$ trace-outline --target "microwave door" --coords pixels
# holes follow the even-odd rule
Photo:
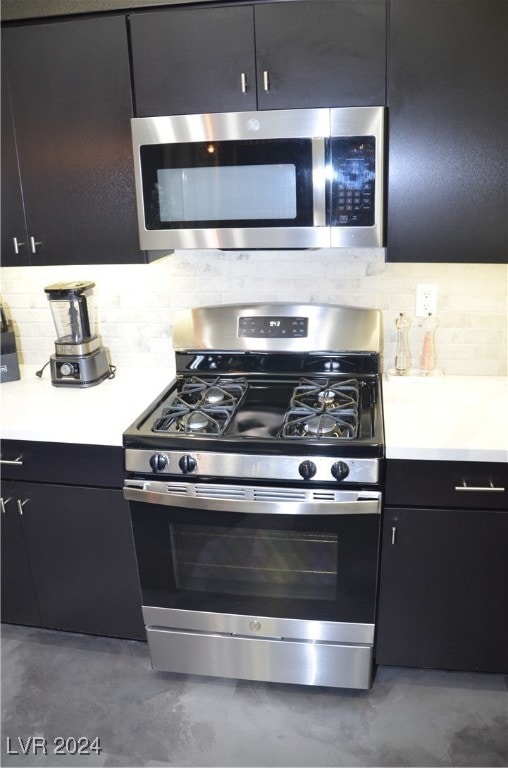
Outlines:
[[[330,236],[326,221],[325,171],[325,129],[329,132],[329,110],[302,110],[295,121],[295,112],[247,113],[232,115],[190,116],[187,122],[184,115],[173,118],[146,118],[133,120],[133,136],[135,144],[136,174],[141,247],[149,250],[168,248],[272,249],[330,247]],[[261,124],[254,132],[243,124]]]

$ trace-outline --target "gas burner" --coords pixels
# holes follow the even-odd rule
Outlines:
[[[194,410],[181,416],[176,418],[174,425],[174,430],[179,433],[192,434],[200,433],[205,434],[218,435],[222,434],[230,420],[230,413],[227,409],[217,408],[210,408],[206,410]]]
[[[282,436],[292,438],[307,438],[311,437],[341,439],[352,439],[356,438],[358,430],[358,419],[357,414],[343,414],[340,416],[327,413],[315,415],[305,415],[293,411],[287,413],[282,431]]]
[[[223,392],[225,391],[219,387],[213,386],[204,393],[203,398],[205,402],[215,405],[224,401],[227,393]]]
[[[334,405],[335,400],[335,395],[334,391],[330,389],[326,389],[318,394],[318,401],[325,407]]]
[[[358,432],[358,416],[359,386],[357,380],[353,379],[339,382],[331,382],[327,380],[316,380],[302,379],[294,389],[289,408],[284,417],[284,421],[281,432],[282,437],[296,438],[321,437],[340,439],[355,439]]]
[[[222,435],[227,427],[234,413],[242,401],[247,390],[247,382],[245,378],[228,379],[219,377],[210,381],[203,380],[198,377],[193,377],[183,382],[180,391],[175,394],[172,402],[162,409],[160,416],[155,420],[152,426],[152,432]]]
[[[337,382],[324,381],[318,380],[302,379],[294,391],[291,402],[291,408],[306,408],[320,412],[324,409],[334,411],[339,410],[356,411],[358,407],[359,393],[358,381],[353,379]]]

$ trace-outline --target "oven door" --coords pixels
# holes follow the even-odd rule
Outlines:
[[[125,496],[129,499],[143,600],[143,609],[154,667],[158,669],[313,684],[367,688],[370,684],[375,613],[381,501],[381,493],[317,489],[175,483],[127,481]],[[211,650],[220,639],[230,641],[220,643],[220,651]],[[275,673],[278,652],[284,657]],[[308,656],[311,646],[313,661],[309,667]],[[263,661],[259,672],[260,653]]]

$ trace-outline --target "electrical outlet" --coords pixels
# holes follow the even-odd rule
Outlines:
[[[416,309],[415,313],[416,317],[426,317],[430,314],[434,315],[436,313],[437,301],[437,286],[429,284],[418,284],[416,287]]]

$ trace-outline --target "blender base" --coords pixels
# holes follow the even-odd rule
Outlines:
[[[100,347],[90,354],[70,356],[66,355],[52,355],[50,359],[52,385],[57,386],[91,387],[98,384],[111,376],[112,372],[109,362],[107,351],[104,347]]]

